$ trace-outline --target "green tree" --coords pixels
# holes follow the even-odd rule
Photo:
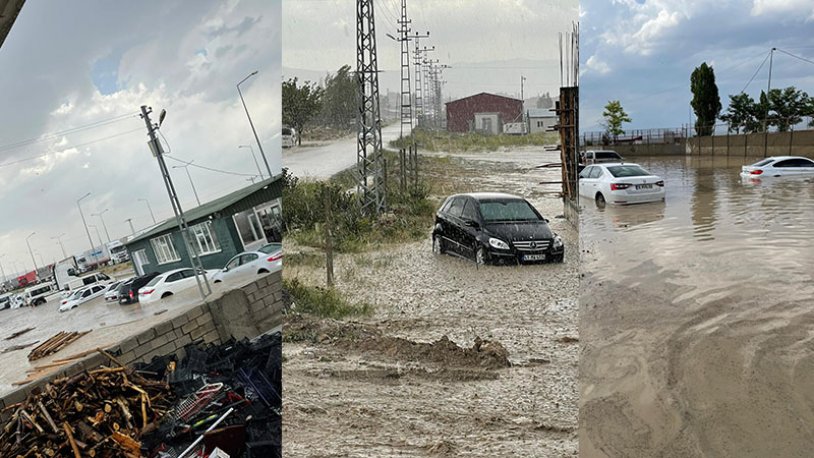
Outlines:
[[[320,124],[343,130],[353,129],[359,102],[357,101],[358,88],[355,76],[349,65],[344,65],[334,75],[328,74],[325,79],[323,85],[324,89],[323,108],[320,114]]]
[[[810,103],[810,99],[807,93],[792,86],[783,89],[771,89],[768,95],[768,105],[771,112],[770,117],[770,125],[777,127],[779,131],[783,132],[788,131],[790,127],[800,123],[807,112],[808,107]]]
[[[282,119],[283,123],[292,127],[299,133],[298,138],[298,144],[301,144],[302,135],[308,124],[319,112],[322,104],[321,100],[323,91],[316,85],[307,81],[302,85],[298,86],[298,81],[296,77],[283,82],[282,91]]]
[[[729,105],[726,112],[721,115],[720,119],[728,123],[730,132],[741,133],[741,128],[744,133],[751,132],[759,129],[759,123],[757,119],[757,105],[752,97],[745,93],[741,93],[737,95],[729,95]]]
[[[604,108],[602,125],[605,127],[607,135],[613,138],[614,141],[625,132],[622,128],[622,123],[630,123],[631,119],[627,113],[624,110],[619,100],[609,101]]]
[[[695,130],[699,136],[707,136],[713,133],[715,122],[722,108],[718,90],[715,80],[714,70],[704,62],[691,73],[691,90],[694,95],[691,104],[696,116]]]

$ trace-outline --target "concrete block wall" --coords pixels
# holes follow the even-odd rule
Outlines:
[[[282,299],[282,274],[278,271],[267,275],[241,288],[230,291],[215,299],[207,301],[180,315],[160,323],[149,329],[106,348],[112,354],[123,364],[127,365],[137,362],[148,362],[155,356],[175,354],[181,359],[184,355],[184,347],[193,342],[220,343],[233,337],[237,339],[252,338],[282,325],[284,317],[284,307]],[[40,379],[26,385],[0,398],[0,412],[7,406],[23,401],[31,391],[57,378],[72,376],[86,370],[92,370],[103,364],[108,364],[107,358],[100,354],[93,354]],[[0,416],[3,421],[13,412],[9,411]]]

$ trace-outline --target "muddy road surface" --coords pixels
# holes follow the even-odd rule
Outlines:
[[[580,304],[580,371],[579,448],[582,457],[810,456],[814,440],[814,398],[810,389],[814,381],[814,301],[814,204],[814,184],[811,180],[783,179],[743,182],[739,176],[740,166],[753,161],[740,158],[674,159],[637,158],[640,164],[666,179],[667,203],[598,210],[592,201],[584,204],[580,227],[584,274]]]
[[[445,178],[443,194],[481,190],[524,194],[551,222],[552,228],[567,240],[565,264],[477,267],[473,262],[445,255],[432,255],[428,227],[426,240],[385,247],[372,252],[343,255],[336,260],[337,287],[351,299],[374,305],[370,317],[341,320],[310,319],[291,322],[284,330],[284,455],[294,457],[360,456],[458,456],[481,457],[575,456],[577,452],[577,412],[576,381],[578,353],[577,318],[578,255],[576,230],[557,216],[563,214],[561,201],[536,183],[556,179],[559,170],[534,169],[535,165],[556,160],[556,156],[536,150],[444,156],[425,164],[424,172]],[[324,271],[320,267],[287,265],[283,275],[313,284],[323,284]]]

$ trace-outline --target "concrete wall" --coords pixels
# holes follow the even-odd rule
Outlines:
[[[261,277],[254,282],[195,307],[182,315],[169,319],[142,333],[126,338],[119,343],[106,349],[124,364],[149,361],[154,357],[173,353],[183,358],[185,345],[198,341],[209,343],[220,343],[233,337],[237,339],[252,338],[282,325],[284,317],[284,307],[282,297],[282,281],[281,270]],[[41,387],[53,379],[74,375],[86,370],[94,369],[103,364],[109,364],[102,354],[94,354],[73,364],[64,366],[60,370],[24,386],[0,399],[0,411],[7,406],[24,400],[32,390]],[[9,411],[1,418],[5,419],[13,412]]]
[[[611,145],[595,145],[588,147],[582,147],[581,150],[613,150],[620,154],[623,158],[639,156],[658,156],[662,155],[666,156],[683,155],[687,154],[685,145],[682,141],[681,143],[665,144],[633,144]]]

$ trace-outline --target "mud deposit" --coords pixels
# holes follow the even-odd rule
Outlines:
[[[560,218],[563,204],[538,181],[556,181],[560,171],[535,169],[538,164],[557,161],[555,154],[531,150],[449,156],[436,154],[424,164],[424,172],[445,180],[440,194],[478,190],[511,192],[527,196],[566,240],[565,264],[476,267],[473,262],[449,256],[433,256],[429,239],[417,242],[385,247],[370,252],[339,256],[335,261],[337,288],[352,299],[373,305],[373,316],[339,321],[301,319],[288,324],[284,346],[284,455],[288,457],[379,456],[559,457],[576,455],[577,397],[576,382],[578,350],[577,315],[578,260],[576,231]],[[324,283],[324,272],[318,266],[286,266],[285,276],[318,285]],[[301,249],[288,243],[285,250]]]
[[[739,158],[639,160],[651,171],[666,178],[667,203],[600,210],[586,203],[580,226],[584,275],[580,305],[580,393],[579,448],[582,457],[725,457],[810,456],[814,440],[814,343],[811,332],[814,322],[812,273],[814,269],[814,184],[809,180],[765,180],[759,183],[743,183],[738,175],[740,166],[750,161]]]

